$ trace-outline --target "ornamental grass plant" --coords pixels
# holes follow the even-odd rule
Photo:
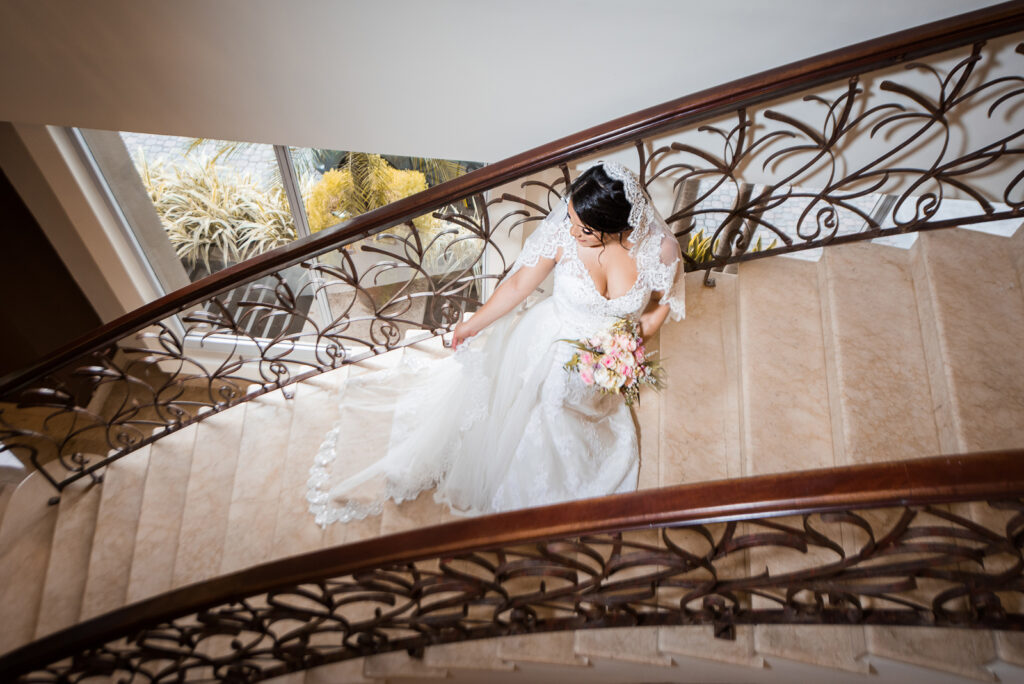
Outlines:
[[[151,164],[141,154],[138,166],[140,176],[177,256],[191,269],[201,264],[212,273],[211,262],[235,263],[293,241],[297,236],[284,189],[279,185],[265,191],[247,174],[240,175],[215,163],[216,158],[186,159],[184,163],[172,165],[160,162]]]

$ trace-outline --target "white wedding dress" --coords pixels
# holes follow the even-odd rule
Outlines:
[[[342,434],[340,422],[327,435],[311,469],[307,499],[319,525],[379,514],[386,500],[411,500],[427,489],[435,488],[434,499],[459,514],[475,515],[636,490],[639,465],[638,441],[632,416],[621,396],[602,394],[562,367],[574,351],[568,340],[590,337],[622,317],[639,318],[654,291],[662,293],[659,303],[670,305],[670,316],[677,321],[684,316],[682,267],[678,243],[655,210],[646,228],[634,230],[630,252],[637,264],[638,278],[628,293],[610,300],[599,293],[578,254],[563,199],[527,240],[509,275],[520,268],[534,266],[541,257],[559,258],[554,268],[552,295],[506,315],[450,356],[425,363],[403,363],[394,368],[348,379],[341,411],[394,411],[388,450],[378,460],[354,473],[346,464],[346,439],[358,444],[358,436]]]

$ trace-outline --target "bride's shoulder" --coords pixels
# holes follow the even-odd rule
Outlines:
[[[678,238],[670,232],[657,231],[645,237],[641,243],[637,245],[637,262],[640,267],[648,267],[671,266],[680,260],[682,256],[681,246]]]

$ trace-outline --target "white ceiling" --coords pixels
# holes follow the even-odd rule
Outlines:
[[[487,3],[482,0],[380,0],[371,3],[317,0],[4,0],[0,5],[0,120],[429,156],[491,162],[610,119],[708,87],[849,44],[992,4],[992,0],[863,0],[854,4],[811,0],[719,0],[713,3],[684,0],[529,0]]]

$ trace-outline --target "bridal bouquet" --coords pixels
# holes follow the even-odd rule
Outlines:
[[[659,364],[649,358],[640,338],[637,323],[629,319],[619,319],[606,331],[585,340],[566,340],[579,349],[564,366],[569,372],[578,372],[584,384],[595,386],[604,393],[623,395],[627,405],[631,405],[638,400],[641,385],[648,385],[658,390],[663,386],[662,369]]]

